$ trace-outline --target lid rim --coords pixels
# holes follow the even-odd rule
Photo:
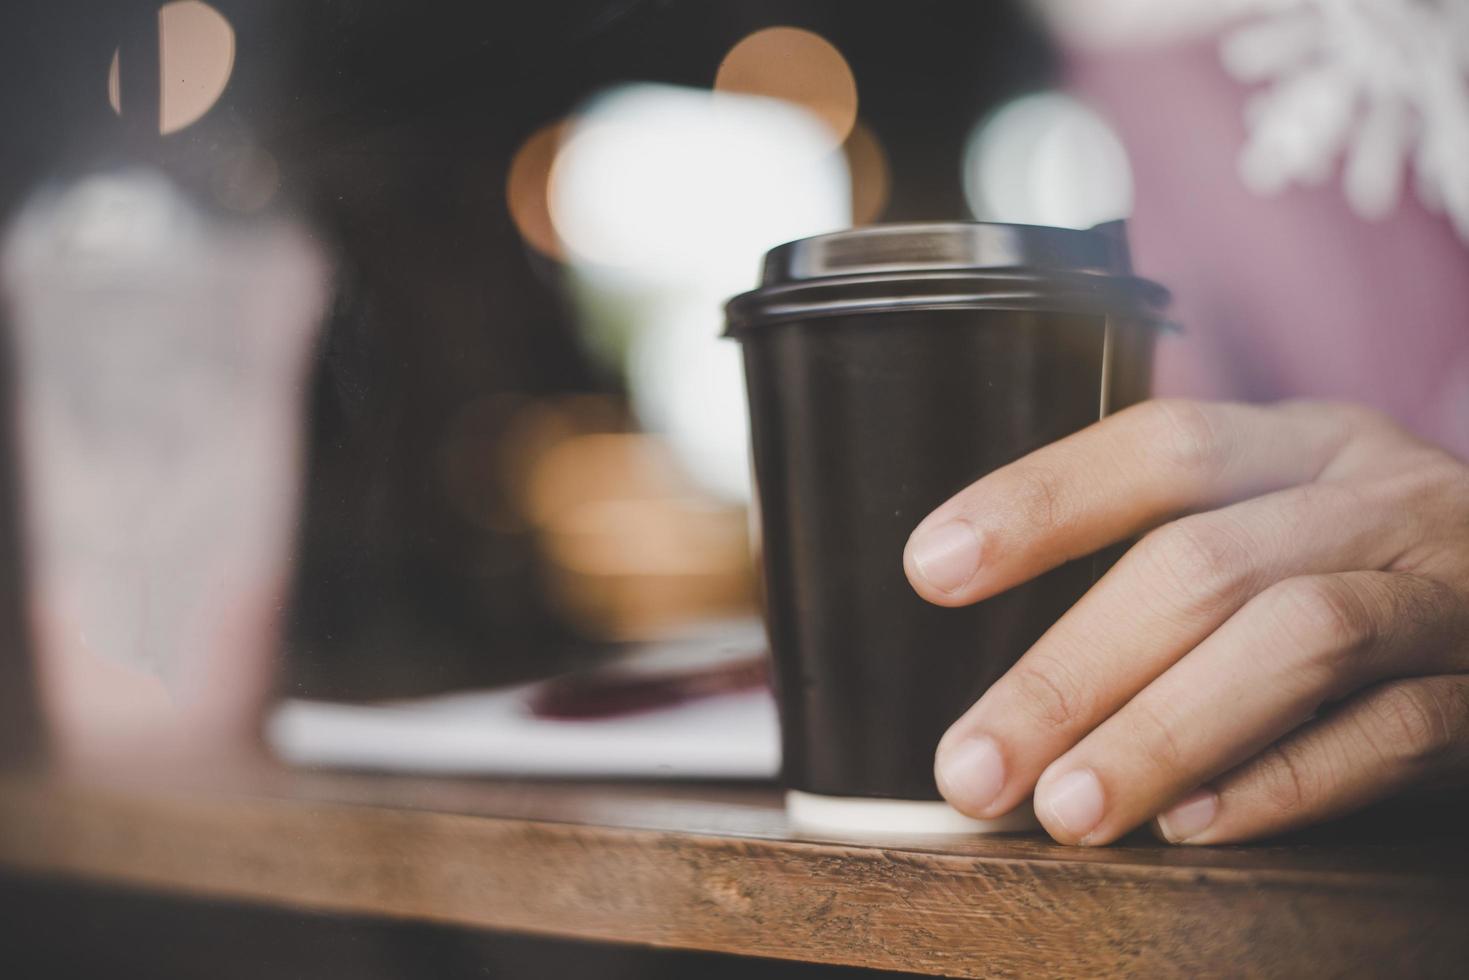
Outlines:
[[[983,309],[1042,310],[1128,316],[1150,324],[1167,325],[1162,313],[1172,299],[1167,288],[1141,277],[1083,272],[1060,273],[1020,269],[1000,269],[877,275],[843,276],[763,287],[737,295],[726,304],[727,336],[736,336],[767,325],[808,317],[923,309]]]
[[[964,221],[941,221],[875,224],[821,234],[777,245],[765,254],[762,267],[761,288],[867,273],[926,272],[1013,268],[1120,275],[1132,275],[1124,221],[1108,222],[1086,229],[1011,223]]]

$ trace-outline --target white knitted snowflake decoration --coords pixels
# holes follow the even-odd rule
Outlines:
[[[1316,185],[1329,178],[1340,160],[1344,193],[1355,212],[1367,219],[1383,218],[1396,207],[1409,167],[1418,197],[1429,209],[1445,212],[1462,239],[1469,243],[1469,0],[1038,0],[1059,28],[1075,43],[1109,46],[1156,43],[1222,30],[1221,59],[1230,74],[1244,83],[1262,86],[1247,105],[1248,139],[1238,162],[1242,180],[1257,192],[1272,193],[1291,185]]]
[[[1445,212],[1462,238],[1469,242],[1469,16],[1469,0],[1299,0],[1287,7],[1230,30],[1221,41],[1221,56],[1226,69],[1242,82],[1266,84],[1247,104],[1248,141],[1239,158],[1240,176],[1251,189],[1268,194],[1291,184],[1317,184],[1329,177],[1337,160],[1341,158],[1343,190],[1354,211],[1366,219],[1387,216],[1397,204],[1407,164],[1411,161],[1416,192],[1425,206]]]

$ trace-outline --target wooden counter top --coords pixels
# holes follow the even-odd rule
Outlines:
[[[904,835],[860,839],[796,832],[787,825],[774,788],[418,779],[265,770],[188,782],[84,784],[36,776],[0,777],[0,867],[290,907],[426,920],[523,933],[716,951],[962,976],[1097,975],[1451,975],[1469,962],[1469,830],[1453,814],[1419,805],[1410,831],[1370,819],[1274,845],[1208,849],[1167,847],[1138,837],[1108,849],[1066,849],[1038,836],[955,839]]]

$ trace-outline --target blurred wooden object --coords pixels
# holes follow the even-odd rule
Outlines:
[[[1062,848],[1039,837],[842,839],[793,831],[772,788],[486,782],[310,775],[269,770],[189,786],[85,785],[19,777],[0,781],[0,865],[17,872],[81,877],[143,888],[301,908],[452,923],[510,932],[634,943],[963,976],[1453,975],[1469,958],[1469,835],[1457,819],[1433,829],[1430,810],[1414,810],[1412,826],[1358,822],[1282,845],[1184,850],[1136,840],[1104,850]]]

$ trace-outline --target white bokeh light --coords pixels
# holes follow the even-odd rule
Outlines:
[[[550,208],[557,230],[579,261],[619,269],[640,279],[677,282],[692,278],[734,289],[750,288],[762,251],[785,241],[841,227],[849,220],[849,182],[842,159],[829,151],[830,137],[820,120],[803,110],[778,100],[664,86],[636,85],[613,91],[588,106],[559,152],[551,174]]]
[[[739,346],[722,338],[722,304],[733,294],[755,287],[763,252],[784,242],[845,227],[850,224],[850,180],[843,155],[831,150],[829,128],[806,110],[775,99],[640,84],[613,91],[587,106],[567,135],[551,171],[549,209],[573,269],[578,301],[593,349],[620,358],[641,423],[666,436],[695,479],[727,500],[749,499],[748,432]]]
[[[1131,170],[1120,140],[1102,118],[1078,100],[1060,93],[1039,93],[1012,101],[976,126],[967,143],[963,171],[966,196],[974,215],[985,220],[1082,228],[1130,215],[1133,199]]]

